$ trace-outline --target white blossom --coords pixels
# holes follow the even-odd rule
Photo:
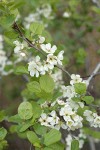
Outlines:
[[[73,114],[72,108],[70,107],[68,107],[70,106],[66,104],[65,106],[61,108],[60,112],[60,116],[63,116],[64,117],[68,115],[68,116]]]
[[[51,43],[47,43],[49,44],[42,44],[40,45],[41,49],[47,53],[52,54],[57,50],[56,44],[55,46],[54,44],[51,48]]]
[[[48,54],[47,57],[47,62],[51,64],[52,65],[57,65],[57,57],[52,54]]]
[[[36,22],[43,23],[43,16],[45,19],[49,19],[50,20],[54,18],[55,17],[51,16],[52,9],[50,5],[48,4],[44,4],[46,5],[43,5],[36,9],[36,11],[30,14],[26,17],[24,19],[24,25],[26,29],[29,29],[31,23]],[[49,24],[45,23],[44,26],[47,27],[48,25]]]
[[[39,36],[39,40],[37,41],[41,44],[44,43],[45,39],[45,37]]]
[[[57,115],[55,111],[53,110],[49,115],[48,119],[47,119],[51,126],[53,126],[57,124],[58,124],[59,118],[58,116],[57,118]]]
[[[73,86],[66,86],[62,85],[61,87],[61,91],[63,94],[64,99],[65,97],[70,98],[74,97],[75,96],[76,96],[75,90]]]
[[[42,113],[39,119],[39,123],[40,121],[41,125],[48,126],[50,125],[47,123],[49,123],[47,119],[49,117],[44,113]]]
[[[98,116],[98,114],[93,112],[89,110],[85,110],[84,112],[84,116],[85,116],[87,121],[89,122],[91,127],[96,127],[94,128],[100,127],[100,116]]]
[[[57,57],[57,63],[60,65],[62,65],[63,55],[64,51],[60,51]]]
[[[12,42],[14,43],[16,47],[14,49],[14,53],[18,54],[18,52],[19,54],[24,47],[24,44],[19,42],[17,39],[16,41]]]
[[[60,105],[65,105],[66,104],[63,100],[57,99],[57,103]]]
[[[34,76],[39,77],[39,72],[41,75],[43,68],[43,67],[40,61],[40,57],[38,56],[36,56],[35,60],[32,61],[28,63],[28,71],[29,71],[31,76]]]
[[[64,18],[69,18],[71,14],[68,12],[64,12],[63,15]]]
[[[82,77],[81,79],[80,75],[78,75],[72,74],[71,77],[72,81],[71,79],[70,84],[72,85],[76,83],[81,83],[82,81]]]
[[[52,10],[52,9],[50,5],[49,4],[45,4],[44,6],[43,4],[41,8],[37,8],[37,12],[41,15],[42,15],[46,18],[51,18],[51,15],[50,17]]]
[[[43,66],[45,71],[49,71],[50,70],[48,69],[53,70],[54,66],[55,65],[48,63],[50,62],[45,61]]]
[[[41,44],[44,43],[45,39],[45,37],[44,37],[40,35],[39,34],[38,39],[34,39],[32,43],[34,44],[37,43]]]

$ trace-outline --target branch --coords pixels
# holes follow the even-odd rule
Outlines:
[[[84,79],[84,78],[88,78],[92,75],[89,75],[81,77]],[[93,75],[95,76],[92,77],[95,77],[99,75],[100,75],[100,72],[99,72]]]
[[[87,81],[89,87],[89,84],[92,79],[97,73],[100,69],[100,62],[99,62],[94,70],[90,76]]]
[[[33,48],[40,52],[43,56],[47,57],[43,51],[35,46],[32,42],[33,41],[31,41],[25,37],[21,30],[20,29],[16,22],[15,21],[12,27],[15,31],[17,31],[22,39],[27,42],[28,46]],[[63,71],[65,73],[70,77],[70,75],[68,71],[67,71],[63,68],[61,67],[63,66],[57,65],[56,66],[56,67]]]
[[[96,150],[95,145],[93,138],[89,136],[88,138],[90,146],[90,149],[92,150]]]

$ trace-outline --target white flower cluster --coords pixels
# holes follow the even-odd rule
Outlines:
[[[66,86],[62,85],[61,88],[61,92],[63,93],[63,97],[66,98],[70,98],[70,99],[76,96],[76,95],[75,91],[74,86],[68,85],[70,86]]]
[[[58,104],[63,106],[63,105],[65,106],[61,108],[58,113],[59,115],[59,117],[58,117],[56,112],[54,110],[49,114],[48,115],[44,113],[40,115],[42,116],[40,117],[39,122],[42,124],[40,125],[48,126],[52,128],[60,129],[61,128],[70,130],[74,130],[77,129],[82,128],[82,122],[83,118],[81,116],[77,115],[76,111],[73,111],[69,104],[67,102],[66,104],[61,102],[64,102],[60,100],[57,101]],[[46,103],[45,102],[45,107],[48,107]],[[43,105],[42,107],[44,107]]]
[[[78,114],[74,111],[72,109],[69,104],[66,104],[65,106],[60,109],[59,114],[61,116],[62,116],[66,126],[68,130],[74,130],[80,128],[82,128],[83,124],[82,126],[82,122],[83,118],[81,116],[77,115]]]
[[[85,110],[84,112],[84,116],[85,116],[87,121],[89,122],[91,127],[95,127],[96,128],[100,127],[100,116],[97,115],[97,113],[95,113],[89,110]]]
[[[80,149],[83,148],[84,142],[85,138],[86,140],[86,136],[83,131],[84,130],[80,130],[80,132],[78,136],[74,136],[75,139],[79,141],[79,147]],[[66,142],[66,150],[71,150],[71,143],[73,139],[71,135],[72,134],[68,134],[68,135],[65,140]]]
[[[45,38],[40,36],[39,35],[39,39],[38,41],[40,44],[41,49],[47,53],[47,57],[46,61],[41,62],[40,59],[40,57],[38,56],[36,56],[35,60],[29,62],[28,65],[29,63],[28,67],[28,71],[29,71],[31,76],[34,76],[39,77],[40,74],[44,75],[47,71],[48,72],[52,71],[55,65],[62,65],[63,55],[64,51],[60,51],[58,55],[56,56],[55,57],[54,53],[57,49],[57,47],[55,45],[53,46],[52,47],[50,43],[46,44],[42,44],[45,40]]]
[[[84,82],[80,76],[80,75],[75,74],[77,75],[73,74],[72,73],[71,78],[70,85],[66,86],[65,85],[61,85],[60,89],[61,87],[61,90],[62,94],[63,92],[63,96],[61,97],[66,98],[67,98],[71,100],[72,98],[77,96],[77,93],[75,91],[74,84],[78,83],[82,83],[86,84],[86,82]]]
[[[71,75],[71,79],[70,84],[72,85],[67,86],[61,85],[62,90],[63,94],[64,95],[56,99],[52,105],[53,105],[53,106],[57,104],[58,109],[57,112],[58,116],[57,117],[59,116],[59,120],[57,125],[56,123],[56,128],[58,127],[59,130],[61,128],[69,130],[73,130],[77,129],[82,128],[83,124],[82,125],[83,118],[77,114],[77,111],[79,107],[83,108],[84,107],[84,103],[80,102],[75,102],[71,99],[76,96],[77,96],[77,93],[75,93],[74,85],[75,83],[79,83],[83,82],[79,75],[73,75],[75,74]],[[48,105],[45,101],[45,103],[43,103],[42,108],[48,107]],[[52,106],[50,105],[49,105],[50,107]],[[48,123],[48,118],[47,121]],[[53,127],[55,127],[54,125]]]
[[[36,22],[38,22],[43,23],[42,19],[43,20],[42,16],[43,17],[50,20],[53,19],[53,16],[51,16],[52,10],[51,6],[48,4],[44,4],[46,5],[42,5],[39,9],[38,7],[36,10],[37,11],[31,14],[30,13],[28,17],[25,17],[25,20],[24,25],[26,29],[29,29],[31,23]],[[49,25],[45,24],[45,28],[46,27]]]
[[[6,52],[2,49],[4,49],[3,44],[3,37],[4,36],[0,35],[0,74],[3,75],[8,75],[11,71],[10,72],[6,72],[4,69],[6,65],[11,65],[12,63],[13,62],[9,61],[6,55]]]
[[[58,122],[59,124],[59,118],[56,113],[57,112],[53,110],[50,114],[47,115],[46,113],[42,113],[40,118],[39,119],[39,123],[40,121],[41,125],[47,126],[53,128],[57,128]]]

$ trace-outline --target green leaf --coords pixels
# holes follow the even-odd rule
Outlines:
[[[27,102],[23,102],[19,105],[18,109],[18,113],[21,119],[27,120],[31,118],[33,115],[33,109],[31,103]]]
[[[6,129],[2,127],[1,129],[0,127],[0,140],[3,140],[5,137],[7,133],[7,130]]]
[[[29,90],[30,91],[36,93],[40,93],[41,91],[40,84],[38,82],[34,81],[29,83],[28,82],[27,86]]]
[[[8,145],[6,140],[2,140],[1,142],[0,140],[0,150],[5,150],[3,149],[7,148]]]
[[[73,140],[71,143],[71,150],[79,150],[79,141],[77,140]]]
[[[18,1],[20,2],[17,1],[13,1],[15,2],[10,5],[10,10],[13,10],[20,7],[26,3],[23,1]]]
[[[5,16],[1,18],[0,24],[5,28],[10,28],[8,27],[12,26],[13,23],[15,19],[14,15],[7,15],[9,16]]]
[[[42,111],[40,105],[39,105],[35,102],[31,102],[33,110],[33,119],[37,118],[41,115]]]
[[[38,81],[40,81],[40,85],[43,90],[48,93],[51,93],[53,90],[55,86],[53,79],[49,76],[51,75],[45,75],[39,78],[41,79]]]
[[[73,97],[72,100],[76,102],[79,102],[80,100],[81,99],[77,97]]]
[[[43,90],[42,89],[41,93],[37,93],[37,96],[44,99],[49,101],[50,100],[51,100],[53,95],[51,94],[53,93],[48,93]]]
[[[39,123],[36,123],[33,128],[34,128],[35,132],[39,135],[44,136],[42,135],[46,134],[47,130],[47,127],[43,126]]]
[[[28,122],[27,123],[25,122],[21,125],[21,129],[20,127],[19,132],[23,132],[27,130],[31,125],[32,127],[32,123]]]
[[[46,147],[42,150],[54,150],[52,148]]]
[[[91,96],[86,96],[81,99],[87,103],[85,104],[91,104],[94,100],[95,99]]]
[[[34,81],[27,84],[28,90],[32,93],[30,94],[35,93],[36,95],[36,96],[47,100],[48,98],[48,100],[52,98],[52,93],[48,93],[41,89],[40,84],[38,82]]]
[[[64,150],[65,149],[65,145],[60,142],[56,142],[58,143],[55,143],[49,146],[49,148],[51,148],[53,150]]]
[[[44,139],[44,143],[47,147],[48,146],[57,142],[61,139],[61,135],[60,131],[56,130],[57,129],[52,129],[51,131],[50,129],[50,133],[49,131],[46,135],[45,133]]]
[[[0,110],[0,122],[2,122],[5,118],[5,113],[3,109],[1,112]]]
[[[38,35],[42,34],[42,32],[44,29],[44,25],[41,23],[35,22],[31,24],[30,27],[30,31],[34,34],[40,34]]]
[[[35,146],[37,147],[41,147],[39,138],[38,137],[33,131],[27,131],[27,137],[30,142]]]
[[[23,66],[19,66],[15,69],[14,73],[19,75],[22,74],[29,74],[27,67]]]
[[[11,29],[10,30],[5,32],[4,34],[7,38],[12,39],[16,39],[18,36],[19,35],[15,32],[13,31],[15,30]]]
[[[0,7],[0,11],[1,11],[5,12],[5,8],[1,3]]]
[[[8,121],[15,123],[21,123],[22,121],[18,114],[13,116],[12,115],[9,119],[8,117]]]
[[[77,83],[74,85],[75,91],[75,92],[81,95],[86,93],[86,84],[82,83]]]

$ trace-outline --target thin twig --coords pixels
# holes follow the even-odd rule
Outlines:
[[[32,143],[30,146],[30,150],[32,150]]]
[[[86,76],[82,76],[83,80],[85,78],[88,78],[92,75],[88,75]],[[93,75],[95,76],[92,77],[95,77],[99,75],[100,75],[100,72],[99,72]]]
[[[100,69],[100,62],[99,62],[91,75],[88,79],[87,82],[89,87],[89,84],[92,79],[95,75],[96,73],[97,75],[97,73]]]
[[[15,21],[12,27],[15,31],[17,31],[23,40],[27,42],[29,46],[35,49],[40,52],[43,56],[48,57],[44,54],[46,53],[43,53],[43,51],[37,47],[27,38],[26,38],[20,29],[16,22]],[[70,77],[70,75],[68,71],[67,71],[63,68],[61,67],[63,66],[57,65],[56,66],[56,67],[63,71],[65,73]]]

